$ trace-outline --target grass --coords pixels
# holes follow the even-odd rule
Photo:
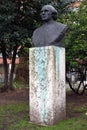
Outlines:
[[[18,89],[21,88],[19,89],[24,88],[28,88],[29,86],[29,84],[22,81],[15,81],[14,80],[13,85],[15,89]]]
[[[76,106],[71,108],[74,108],[72,109],[72,113],[79,112],[81,113],[79,117],[74,118],[70,118],[70,117],[63,121],[60,121],[57,125],[53,126],[49,126],[43,127],[29,123],[29,108],[28,103],[22,103],[18,104],[14,104],[4,105],[0,105],[0,130],[87,130],[87,114],[86,116],[87,109],[86,109],[87,107],[84,105],[80,107]],[[70,103],[72,104],[70,105],[69,103],[69,107],[75,104]]]
[[[19,81],[19,78],[17,81],[17,79],[13,81],[13,85],[15,89],[28,88],[29,87],[29,83],[25,83],[27,82],[22,78],[21,77]],[[3,82],[1,83],[0,84],[0,88],[4,86],[4,82]]]

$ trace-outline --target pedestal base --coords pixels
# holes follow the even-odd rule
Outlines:
[[[29,100],[30,108],[30,122],[41,125],[53,125],[59,123],[57,122],[66,118],[66,106],[65,81],[65,49],[63,48],[52,46],[46,46],[48,47],[43,47],[31,48],[29,51],[29,78],[30,76],[29,83],[29,88],[30,86],[29,94],[30,98],[29,96],[30,102]]]

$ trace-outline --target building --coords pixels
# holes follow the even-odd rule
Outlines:
[[[4,74],[3,61],[2,54],[0,52],[0,82],[4,82]],[[7,59],[7,60],[9,71],[10,74],[12,60],[11,59]],[[17,54],[16,57],[15,63],[16,65],[19,64],[19,58]]]
[[[78,0],[76,1],[71,3],[69,7],[69,10],[74,11],[76,11],[77,12],[79,8],[79,6],[82,4],[80,3],[84,0]]]

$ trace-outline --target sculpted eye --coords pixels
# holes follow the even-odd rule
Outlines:
[[[48,12],[50,10],[44,10],[44,12]]]
[[[45,12],[49,12],[49,10],[45,9],[46,10],[41,10],[41,13]]]

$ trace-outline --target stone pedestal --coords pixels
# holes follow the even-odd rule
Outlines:
[[[58,123],[58,121],[65,119],[66,115],[66,104],[65,79],[65,49],[60,47],[50,46],[46,46],[48,47],[43,47],[31,48],[29,51],[29,86],[30,90],[29,91],[29,95],[30,115],[30,122],[41,125],[53,125]]]

